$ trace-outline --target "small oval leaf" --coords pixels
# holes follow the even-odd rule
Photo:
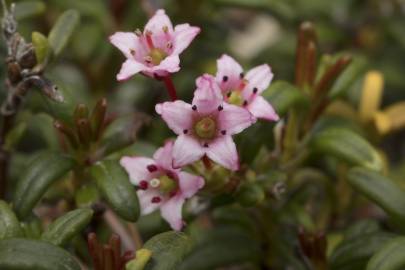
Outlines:
[[[58,56],[66,46],[74,30],[79,23],[80,18],[79,13],[75,10],[67,10],[59,17],[57,21],[54,25],[49,34],[48,38],[50,46],[52,49],[55,56]]]
[[[404,269],[405,265],[405,258],[404,254],[405,246],[405,237],[398,237],[389,241],[384,245],[381,248],[378,252],[373,255],[367,265],[367,270],[399,270]]]
[[[186,254],[189,253],[194,243],[186,234],[179,232],[170,231],[170,232],[161,233],[153,237],[145,243],[144,248],[152,251],[152,257],[146,265],[145,270],[175,270],[179,269],[179,266]]]
[[[378,171],[382,169],[383,163],[377,151],[362,137],[350,130],[342,128],[328,128],[317,133],[313,136],[310,142],[314,149],[314,150],[325,154],[334,156],[350,164],[364,167],[369,169]]]
[[[35,50],[35,52],[38,64],[44,64],[49,54],[49,45],[47,37],[46,37],[42,34],[38,32],[33,32],[32,35],[32,42],[34,46]]]
[[[0,268],[5,270],[9,269],[28,270],[36,269],[45,270],[80,270],[81,268],[73,257],[66,251],[58,247],[42,241],[16,238],[11,238],[9,239],[0,240]]]
[[[97,163],[91,167],[90,172],[94,180],[96,180],[97,184],[104,196],[115,212],[126,220],[135,222],[139,216],[139,204],[135,189],[129,182],[129,178],[123,168],[119,165],[117,161],[108,160]]]
[[[46,241],[58,246],[62,246],[70,240],[76,235],[80,233],[89,223],[93,215],[93,210],[86,208],[81,209],[77,209],[69,212],[57,219],[52,223],[48,227],[41,236],[42,240]]]
[[[386,211],[396,222],[400,224],[405,222],[405,192],[391,180],[375,172],[367,170],[363,168],[352,168],[348,174],[348,182],[357,190]]]
[[[0,240],[2,239],[16,237],[22,236],[22,231],[18,220],[14,213],[6,202],[0,200]]]
[[[18,217],[23,218],[27,216],[35,205],[46,191],[51,184],[58,180],[75,166],[75,161],[70,157],[54,152],[44,152],[37,155],[32,162],[28,166],[19,181],[16,188],[13,204]]]

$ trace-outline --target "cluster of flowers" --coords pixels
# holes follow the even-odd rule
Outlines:
[[[147,214],[160,208],[162,217],[167,220],[173,229],[180,231],[183,225],[182,206],[186,199],[191,197],[204,186],[204,179],[181,170],[185,166],[204,158],[209,159],[230,170],[235,171],[239,169],[239,160],[237,150],[231,135],[239,133],[254,123],[260,118],[275,122],[278,117],[271,105],[260,95],[269,85],[273,76],[270,67],[265,64],[256,67],[244,74],[242,68],[234,59],[224,54],[217,62],[217,76],[205,74],[197,78],[194,96],[191,104],[178,100],[156,104],[156,111],[178,137],[175,141],[167,141],[164,146],[158,149],[152,158],[142,157],[122,157],[121,164],[128,173],[133,184],[137,186],[142,214]],[[138,73],[157,79],[167,78],[170,74],[180,70],[179,54],[187,47],[200,31],[198,27],[183,24],[173,27],[170,20],[163,10],[158,10],[146,25],[144,31],[126,32],[118,32],[110,37],[111,43],[123,52],[127,59],[124,63],[117,77],[118,80],[125,80]]]

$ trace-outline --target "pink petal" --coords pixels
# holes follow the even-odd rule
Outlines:
[[[216,82],[213,76],[206,74],[203,75],[196,79],[197,88],[194,94],[193,102],[191,103],[197,107],[197,111],[203,114],[212,113],[210,112],[216,111],[223,101],[223,97],[221,91]]]
[[[246,109],[242,107],[237,106],[225,103],[223,105],[223,109],[218,115],[218,123],[221,133],[224,129],[226,131],[226,135],[231,135],[239,133],[257,121],[250,112]]]
[[[176,195],[161,205],[161,214],[164,219],[169,223],[172,229],[177,231],[181,230],[183,226],[182,213],[182,209],[185,199],[180,195]]]
[[[270,103],[265,100],[262,96],[256,96],[248,106],[248,110],[257,118],[261,118],[272,121],[278,121],[279,117]]]
[[[184,101],[179,100],[172,102],[166,102],[159,104],[157,104],[155,108],[157,113],[160,114],[169,127],[174,132],[179,135],[184,133],[185,130],[189,131],[192,127],[192,116],[193,112],[190,104],[184,102]]]
[[[231,90],[237,88],[241,81],[240,74],[244,72],[243,71],[242,67],[231,57],[225,54],[224,53],[217,61],[217,70],[216,79],[222,90],[225,91]],[[224,77],[226,77],[226,80],[224,80]]]
[[[245,77],[248,81],[248,86],[250,91],[251,91],[255,88],[259,89],[258,90],[257,94],[259,94],[263,92],[269,85],[273,77],[273,73],[272,73],[270,68],[267,64],[263,64],[252,69],[247,73]]]
[[[147,190],[139,190],[138,189],[137,194],[139,201],[142,215],[145,215],[149,214],[157,209],[161,204],[162,206],[162,202],[158,203],[152,203],[152,198],[155,197],[160,196],[160,193],[155,190],[149,189]]]
[[[117,75],[117,80],[122,81],[120,80],[125,80],[129,78],[135,74],[145,69],[146,67],[142,64],[133,60],[129,59],[127,59],[123,64],[120,71]]]
[[[150,31],[154,34],[163,33],[163,28],[166,27],[168,28],[168,32],[171,33],[173,32],[173,27],[169,17],[166,15],[164,10],[162,9],[158,9],[155,14],[147,23],[144,28],[145,32]]]
[[[152,164],[156,164],[156,163],[153,159],[142,157],[122,157],[120,161],[121,166],[126,170],[130,177],[131,184],[138,185],[140,181],[145,180],[150,180],[154,176],[147,170],[147,166]]]
[[[197,140],[190,136],[186,135],[180,135],[176,140],[173,149],[173,168],[179,168],[186,165],[194,162],[200,159],[204,155],[205,151]]]
[[[175,27],[174,34],[174,47],[173,54],[179,54],[183,52],[190,44],[199,32],[200,34],[200,28],[191,26],[188,24],[180,24]]]
[[[172,156],[173,146],[174,142],[171,140],[165,143],[163,147],[161,147],[154,153],[153,157],[156,162],[161,167],[167,170],[173,170],[172,165]]]
[[[203,187],[205,183],[203,178],[186,172],[180,172],[179,175],[179,180],[180,190],[182,194],[185,198],[189,198],[193,196],[196,193]]]
[[[239,169],[239,159],[237,151],[236,146],[231,136],[223,136],[210,143],[206,152],[207,156],[212,160],[226,168],[235,171]]]
[[[160,76],[164,76],[168,74],[166,73],[172,73],[176,72],[180,70],[180,65],[179,67],[180,61],[179,56],[177,55],[171,55],[167,57],[158,65],[153,67],[152,67],[151,71],[154,73],[155,73]]]
[[[111,43],[115,46],[128,58],[133,58],[133,55],[131,54],[131,50],[134,50],[138,42],[138,38],[134,33],[130,32],[116,32],[116,33],[110,36],[109,39]]]

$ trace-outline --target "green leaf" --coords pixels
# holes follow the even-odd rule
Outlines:
[[[375,172],[360,168],[352,168],[348,174],[348,181],[354,188],[386,211],[397,223],[402,224],[405,222],[405,192],[391,180]]]
[[[381,248],[378,252],[373,255],[367,265],[367,270],[399,270],[404,269],[405,265],[405,258],[404,254],[405,246],[405,237],[397,237],[387,242]]]
[[[57,219],[52,223],[48,227],[41,236],[42,240],[46,241],[58,246],[63,246],[69,241],[76,235],[78,234],[88,225],[92,218],[93,214],[93,210],[86,208],[81,209],[77,209],[69,212]]]
[[[50,50],[48,40],[46,36],[45,36],[41,33],[37,32],[33,32],[32,35],[32,42],[34,46],[37,61],[40,65],[45,63],[48,56],[49,56]]]
[[[362,166],[371,170],[381,170],[383,166],[382,160],[376,150],[363,138],[357,134],[349,130],[341,128],[329,128],[316,133],[311,139],[310,144],[312,145],[314,150],[324,154],[333,156],[347,162],[352,165]]]
[[[14,237],[18,237],[22,235],[22,231],[18,220],[14,213],[6,202],[0,200],[0,239],[10,238]]]
[[[16,125],[7,133],[5,141],[5,149],[10,150],[14,149],[19,142],[20,140],[23,136],[27,128],[27,123],[25,122],[21,122]]]
[[[39,15],[43,13],[45,11],[46,7],[44,3],[40,1],[22,1],[24,2],[19,2],[16,4],[15,11],[15,15],[17,20],[19,20]]]
[[[192,252],[186,258],[179,269],[182,270],[187,270],[191,269],[196,270],[206,270],[217,269],[215,268],[231,265],[238,265],[244,263],[257,261],[260,255],[260,249],[258,244],[247,234],[239,229],[233,228],[228,226],[224,226],[205,233],[201,235],[202,239],[194,248]]]
[[[353,239],[343,241],[335,250],[332,254],[330,260],[331,270],[339,270],[343,269],[348,270],[355,270],[364,269],[370,257],[386,243],[394,237],[394,234],[384,233],[378,233],[364,234]]]
[[[344,235],[344,239],[347,240],[353,239],[364,234],[377,232],[381,229],[377,221],[372,219],[366,219],[357,222],[349,227],[346,231]]]
[[[175,232],[171,231],[156,235],[146,242],[143,248],[152,251],[152,257],[145,267],[145,270],[175,270],[179,269],[179,266],[186,254],[190,252],[194,242],[186,234],[179,232]]]
[[[277,81],[272,83],[270,87],[262,94],[265,99],[271,103],[277,113],[281,116],[285,114],[292,106],[299,104],[304,104],[308,102],[306,97],[293,85],[285,81]]]
[[[73,33],[74,30],[79,23],[80,16],[78,12],[74,10],[67,10],[60,16],[50,32],[48,38],[50,46],[52,49],[55,56],[58,56],[62,51],[64,49]]]
[[[31,270],[35,269],[40,270],[80,270],[81,268],[73,257],[66,251],[58,247],[42,241],[16,238],[9,238],[11,239],[0,240],[0,269],[9,270]]]
[[[91,167],[90,172],[94,180],[96,180],[97,184],[107,201],[116,212],[124,219],[135,222],[139,216],[139,204],[135,189],[129,182],[129,177],[121,166],[116,161],[110,160],[105,160],[97,163]]]
[[[28,166],[19,181],[16,188],[13,204],[18,217],[23,218],[27,216],[49,187],[53,183],[59,179],[75,166],[75,161],[70,157],[54,152],[44,152],[36,156],[36,157]]]

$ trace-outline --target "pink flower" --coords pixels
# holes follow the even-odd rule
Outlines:
[[[186,199],[191,197],[200,189],[204,186],[204,181],[202,177],[193,175],[189,173],[181,171],[180,169],[173,169],[172,164],[172,158],[173,142],[170,141],[156,151],[152,159],[144,157],[125,157],[121,158],[120,163],[128,173],[133,184],[138,186],[137,192],[140,203],[142,215],[145,215],[150,213],[159,208],[160,208],[162,217],[167,221],[174,230],[181,230],[183,225],[182,214],[182,207]]]
[[[255,122],[255,118],[246,110],[237,106],[229,104],[223,102],[223,98],[220,90],[213,76],[206,74],[197,79],[197,88],[194,94],[194,98],[191,105],[182,101],[167,102],[156,105],[156,110],[168,125],[178,136],[174,144],[173,153],[173,167],[181,167],[196,161],[206,155],[212,160],[231,170],[237,170],[239,167],[239,160],[235,144],[231,136],[240,132]]]
[[[266,64],[261,65],[254,68],[249,71],[244,75],[242,67],[231,57],[225,54],[217,60],[217,69],[216,80],[220,87],[224,96],[224,99],[229,103],[244,107],[252,113],[257,118],[262,118],[268,120],[277,121],[279,118],[272,106],[260,95],[269,85],[273,77],[270,67]]]
[[[121,69],[117,76],[117,80],[123,80],[127,79],[135,74],[140,72],[151,77],[158,76],[166,76],[170,73],[178,72],[180,68],[179,65],[180,61],[179,56],[189,45],[196,35],[200,32],[200,28],[191,26],[188,24],[175,25],[174,30],[172,24],[168,16],[166,15],[164,10],[158,10],[154,16],[149,20],[144,29],[143,33],[139,30],[132,32],[118,32],[110,36],[110,42],[120,50],[125,55],[127,59],[123,64]]]

